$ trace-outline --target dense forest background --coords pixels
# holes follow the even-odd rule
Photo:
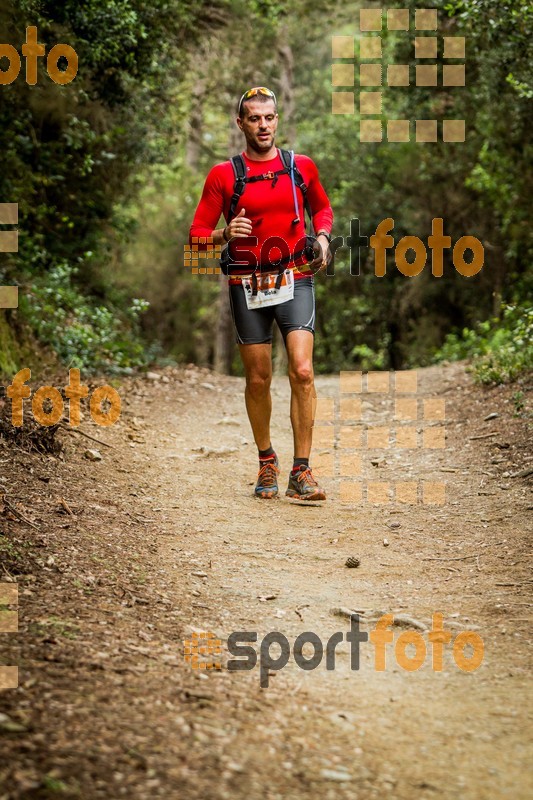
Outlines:
[[[485,246],[485,267],[471,279],[457,274],[448,255],[442,279],[432,278],[430,265],[416,278],[403,277],[392,264],[384,278],[374,276],[373,251],[364,249],[360,276],[351,275],[347,258],[338,257],[334,277],[317,276],[316,370],[418,367],[443,358],[476,356],[477,378],[487,382],[511,379],[533,366],[531,348],[533,329],[530,213],[532,192],[532,64],[533,7],[517,0],[435,0],[431,4],[406,0],[386,7],[439,8],[439,34],[466,36],[466,87],[386,89],[382,119],[466,119],[466,143],[358,143],[359,115],[331,114],[331,36],[341,34],[358,35],[359,7],[382,7],[378,1],[336,3],[325,0],[184,0],[0,0],[0,41],[21,49],[27,25],[35,25],[47,52],[58,42],[71,44],[79,55],[79,72],[74,82],[62,87],[51,81],[40,58],[38,84],[29,87],[24,79],[24,63],[18,80],[0,88],[0,202],[19,202],[19,253],[0,255],[0,284],[20,285],[20,308],[0,312],[0,374],[4,376],[48,358],[93,371],[122,372],[154,362],[193,362],[239,373],[239,363],[232,341],[223,282],[217,276],[191,276],[183,265],[183,245],[209,167],[241,149],[241,138],[234,121],[237,98],[250,85],[270,85],[278,94],[280,119],[278,144],[310,155],[317,163],[335,211],[334,234],[349,236],[351,219],[360,218],[362,234],[370,236],[384,217],[395,219],[394,238],[414,234],[426,242],[433,217],[441,217],[452,242],[467,234],[478,237]],[[383,31],[384,63],[416,63],[407,35]]]

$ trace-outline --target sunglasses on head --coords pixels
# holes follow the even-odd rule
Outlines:
[[[275,93],[266,87],[253,87],[243,94],[239,102],[239,115],[242,111],[242,106],[245,101],[259,94],[269,97],[273,99],[275,104],[277,103]]]

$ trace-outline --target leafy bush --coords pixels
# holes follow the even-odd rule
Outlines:
[[[436,354],[436,361],[468,358],[473,360],[472,371],[477,382],[488,384],[511,382],[517,379],[520,375],[533,370],[533,307],[509,305],[505,307],[502,320],[494,319],[479,323],[475,329],[464,328],[461,333],[448,335],[443,346]]]
[[[120,311],[109,303],[105,306],[96,304],[95,299],[84,296],[74,282],[78,269],[65,262],[58,264],[47,273],[36,278],[29,292],[24,292],[21,297],[21,312],[41,341],[49,345],[69,366],[94,371],[103,369],[119,373],[129,368],[146,364],[150,357],[140,337],[139,318],[149,305],[145,300],[133,299],[130,306]]]

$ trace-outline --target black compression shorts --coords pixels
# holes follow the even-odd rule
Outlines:
[[[307,330],[314,334],[315,312],[314,278],[312,276],[294,280],[294,295],[293,299],[277,305],[256,309],[248,309],[245,294],[241,284],[230,284],[229,289],[231,309],[236,332],[236,341],[240,344],[248,344],[271,343],[273,324],[275,319],[285,342],[288,333],[293,330]]]

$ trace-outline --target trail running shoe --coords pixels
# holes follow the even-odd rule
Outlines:
[[[257,483],[254,490],[255,496],[264,499],[270,499],[278,496],[278,488],[277,477],[280,471],[277,457],[267,461],[260,467],[258,475]]]
[[[288,487],[285,494],[290,497],[308,501],[325,500],[326,496],[325,492],[318,484],[313,475],[310,467],[301,466],[299,471],[295,473],[290,473]]]

